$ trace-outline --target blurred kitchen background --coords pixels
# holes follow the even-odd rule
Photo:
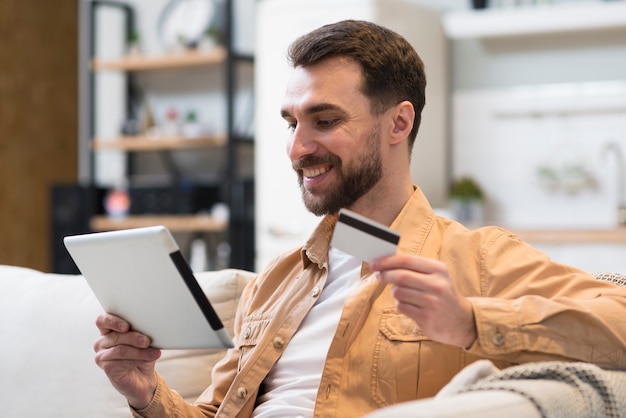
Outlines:
[[[278,111],[289,69],[284,60],[286,45],[298,35],[325,23],[345,18],[374,20],[404,34],[414,45],[426,63],[428,77],[427,104],[414,152],[412,170],[415,183],[423,188],[436,210],[475,227],[485,224],[503,225],[550,254],[553,258],[592,271],[626,271],[626,229],[623,225],[626,137],[626,1],[574,0],[549,1],[491,0],[484,7],[468,0],[234,0],[233,30],[234,50],[254,57],[252,70],[244,73],[244,89],[237,93],[244,115],[247,102],[254,101],[253,147],[239,166],[254,183],[254,220],[243,233],[253,244],[251,265],[257,270],[280,251],[302,243],[317,220],[305,211],[284,151],[286,132]],[[0,0],[0,126],[4,134],[0,140],[0,220],[0,262],[53,271],[51,212],[50,190],[55,184],[79,182],[85,152],[79,145],[81,79],[86,63],[79,58],[86,31],[82,10],[88,1],[31,2]],[[145,54],[163,53],[156,26],[167,1],[136,0],[127,2],[135,9]],[[104,15],[101,52],[119,54],[121,19]],[[124,156],[111,157],[98,173],[100,186],[116,187]],[[118,129],[125,115],[113,97],[99,118],[113,121],[102,129]],[[202,95],[189,99],[206,112],[223,116],[222,108],[211,109]],[[167,104],[155,100],[155,114],[167,113]],[[150,87],[162,81],[155,76],[144,80]],[[111,74],[105,83],[121,83]],[[220,77],[210,83],[219,87]]]

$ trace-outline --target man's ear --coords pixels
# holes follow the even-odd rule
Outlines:
[[[406,139],[409,135],[413,127],[415,112],[413,105],[408,101],[403,101],[393,107],[392,119],[393,117],[393,127],[390,139],[390,144],[396,144]]]

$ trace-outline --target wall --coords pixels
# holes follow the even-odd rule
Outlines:
[[[621,82],[601,82],[567,83],[456,92],[453,102],[453,119],[455,126],[452,151],[455,177],[470,175],[481,184],[486,194],[488,222],[517,228],[607,228],[617,225],[618,187],[623,186],[617,181],[620,170],[614,153],[609,154],[607,146],[610,142],[626,150],[626,80]]]
[[[76,176],[77,110],[77,0],[60,0],[52,2],[29,2],[17,0],[3,0],[0,4],[0,99],[0,201],[0,264],[18,265],[44,270],[50,269],[49,235],[50,187],[54,183],[74,181]]]

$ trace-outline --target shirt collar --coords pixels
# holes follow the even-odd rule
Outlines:
[[[435,214],[425,196],[419,187],[415,186],[413,193],[391,225],[391,229],[398,231],[401,235],[399,246],[399,252],[418,254],[421,253],[425,240],[432,229],[435,219]],[[324,216],[303,247],[301,252],[302,262],[305,269],[311,263],[317,264],[319,268],[326,268],[328,263],[328,253],[332,236],[338,215],[333,214]]]

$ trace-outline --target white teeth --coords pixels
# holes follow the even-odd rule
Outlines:
[[[325,166],[323,167],[319,167],[311,169],[303,169],[303,173],[305,177],[313,178],[325,173],[325,172],[329,171],[329,167]]]

